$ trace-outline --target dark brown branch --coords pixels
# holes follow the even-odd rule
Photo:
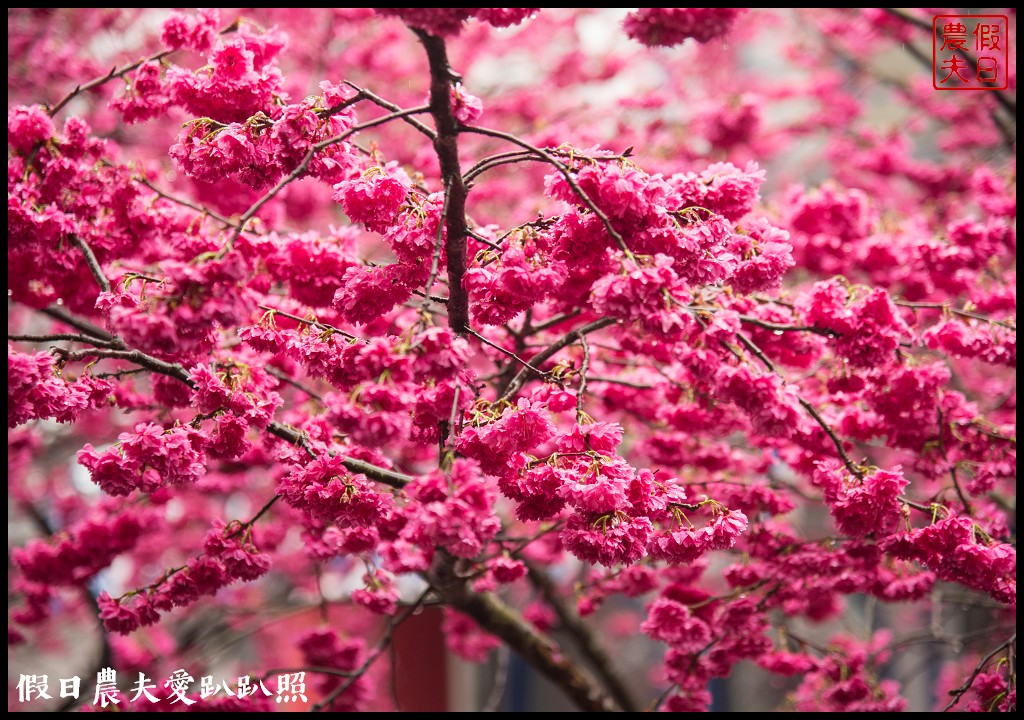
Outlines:
[[[980,314],[954,307],[950,304],[946,303],[932,302],[913,302],[901,300],[893,300],[895,305],[912,309],[935,309],[961,316],[1000,326],[1015,332],[1017,328],[1012,324],[1007,322],[995,320]]]
[[[536,325],[531,325],[524,329],[524,334],[532,334],[546,330],[557,325],[568,321],[578,316],[582,311],[576,310],[569,313],[558,314]]]
[[[613,384],[640,390],[648,390],[655,389],[657,386],[649,384],[634,382],[618,378],[591,375],[588,381],[593,382]]]
[[[866,469],[854,463],[845,450],[842,441],[813,405],[801,396],[796,396],[797,401],[829,437],[848,472],[858,478],[864,478]],[[766,367],[771,372],[781,377],[774,365],[760,349],[749,338],[738,332],[737,337],[745,347],[757,357]],[[934,511],[934,506],[917,503],[904,496],[899,496],[897,500],[921,512],[931,513]],[[734,349],[726,345],[735,355],[740,356]]]
[[[281,499],[282,495],[275,495],[258,510],[249,520],[242,523],[238,530],[228,536],[229,538],[242,533],[246,529],[250,528],[260,519],[269,512],[272,507]]]
[[[971,687],[977,677],[991,660],[1003,650],[1011,647],[1015,643],[1016,637],[1015,633],[1010,638],[987,655],[977,664],[972,673],[963,685],[950,692],[953,697],[947,706],[943,708],[942,712],[948,711],[956,705],[962,697]]]
[[[159,197],[174,203],[194,210],[202,215],[208,216],[227,227],[238,228],[237,224],[229,219],[207,208],[185,199],[170,195],[148,181],[145,177],[137,176],[134,180],[147,188]]]
[[[828,436],[834,445],[839,456],[847,470],[858,478],[864,477],[864,471],[854,463],[847,453],[842,441],[813,405],[802,397],[797,396],[797,401]],[[777,376],[781,376],[774,364],[754,342],[741,333],[737,333],[737,338],[745,348],[757,357],[768,370]]]
[[[585,415],[583,408],[584,402],[584,398],[587,388],[587,374],[589,370],[590,362],[590,350],[585,335],[581,334],[576,335],[581,344],[583,349],[583,358],[580,373],[580,385],[578,392],[576,407],[577,417],[577,423],[581,425],[584,421]]]
[[[401,107],[380,97],[368,90],[360,87],[346,80],[345,84],[357,91],[357,93],[365,99],[377,105],[394,113],[401,111]],[[424,123],[412,116],[404,116],[401,119],[432,140],[436,137],[436,132]]]
[[[47,111],[52,118],[73,99],[82,93],[96,88],[115,78],[122,77],[146,63],[160,60],[172,54],[175,50],[163,50],[125,66],[120,69],[116,67],[106,74],[86,83],[77,86],[54,106]],[[221,35],[236,31],[239,25],[239,19],[220,31]]]
[[[565,629],[590,662],[622,710],[628,712],[638,712],[638,707],[624,680],[613,666],[609,655],[592,630],[564,600],[560,591],[548,574],[534,564],[527,561],[528,579],[541,593],[545,601],[554,611]]]
[[[815,407],[802,397],[798,397],[798,402],[827,435],[834,445],[839,456],[847,470],[857,477],[862,478],[864,473],[850,458],[846,452],[841,439],[836,434],[829,424],[823,419]]]
[[[537,367],[561,350],[575,342],[581,337],[614,324],[618,321],[614,318],[605,317],[592,322],[568,333],[530,359],[531,364]],[[515,375],[500,395],[500,399],[507,400],[513,396],[525,383],[533,371],[528,368],[524,368]]]
[[[266,372],[280,381],[293,387],[300,391],[309,397],[323,403],[323,397],[311,389],[300,383],[275,367],[267,365],[264,369]]]
[[[353,135],[363,130],[401,118],[416,114],[423,113],[429,110],[425,105],[396,111],[387,115],[357,124],[341,134],[328,138],[313,145],[300,162],[291,172],[280,180],[260,198],[240,217],[233,233],[221,251],[221,255],[230,251],[247,224],[264,205],[279,194],[283,188],[300,178],[306,171],[315,155],[328,147],[343,142]]]
[[[367,341],[331,325],[320,321],[301,317],[282,310],[261,304],[257,307],[274,315],[278,315],[306,325],[340,335],[351,340],[357,340],[366,344]]]
[[[108,638],[106,629],[100,617],[100,610],[96,598],[89,589],[87,584],[84,580],[79,587],[83,598],[92,610],[94,618],[98,620],[98,627],[101,641],[100,656],[95,665],[95,671],[88,676],[84,683],[86,695],[97,672],[110,665],[113,659],[111,646]],[[51,524],[44,514],[35,505],[25,502],[22,507],[39,530],[48,537],[53,536],[57,530]],[[65,712],[70,710],[78,704],[78,698],[69,696],[58,708],[58,712]]]
[[[8,335],[8,340],[16,342],[38,343],[59,342],[75,342],[88,344],[99,347],[112,347],[116,345],[112,341],[91,337],[82,334],[55,333],[46,335]]]
[[[288,667],[272,668],[264,671],[261,677],[262,680],[266,680],[276,675],[306,672],[315,673],[347,678],[358,677],[354,671],[343,671],[336,668],[312,665],[310,666],[287,668]]]
[[[86,349],[75,351],[69,351],[62,348],[54,348],[53,351],[65,362],[80,361],[90,357],[101,359],[112,359],[126,361],[160,374],[168,375],[187,383],[190,387],[194,386],[186,370],[180,365],[166,362],[137,350],[102,348]]]
[[[451,69],[444,40],[419,29],[412,28],[426,50],[430,69],[430,111],[437,129],[437,135],[433,142],[446,192],[446,210],[444,225],[447,233],[445,243],[449,289],[449,297],[447,305],[449,325],[456,334],[463,335],[469,330],[468,296],[462,284],[466,268],[466,241],[468,230],[465,213],[468,192],[462,176],[458,152],[459,123],[454,114],[451,101],[452,84],[459,78]]]
[[[195,384],[191,379],[187,370],[181,365],[167,362],[151,356],[138,350],[98,348],[71,352],[60,348],[54,350],[66,361],[78,361],[90,357],[105,358],[126,361],[154,372],[172,377],[194,389]],[[343,465],[351,472],[364,475],[368,478],[395,488],[403,487],[414,479],[409,475],[373,465],[358,459],[350,458],[339,453]],[[299,430],[277,422],[272,422],[266,428],[267,432],[289,443],[302,446],[306,441],[305,435]],[[57,318],[69,324],[79,321],[73,317],[61,315]]]
[[[428,587],[419,597],[417,601],[406,609],[401,615],[396,616],[390,620],[376,649],[364,662],[359,668],[350,673],[348,681],[340,685],[329,693],[318,703],[310,709],[314,712],[318,712],[329,708],[333,701],[342,695],[359,677],[363,676],[369,668],[384,652],[390,645],[396,628],[415,613],[416,613],[428,595],[432,592],[433,588]]]
[[[748,316],[742,315],[738,318],[743,323],[775,332],[807,332],[832,337],[838,334],[834,331],[827,329],[813,326],[788,325],[775,323]]]
[[[621,235],[613,226],[607,215],[602,211],[577,182],[569,167],[557,159],[550,153],[543,149],[539,148],[516,136],[500,131],[487,128],[465,126],[462,131],[499,138],[522,147],[557,169],[562,175],[573,191],[587,207],[601,222],[607,232],[614,240],[620,249],[628,258],[632,258],[632,254]]]
[[[526,162],[544,162],[543,159],[528,151],[514,151],[495,155],[480,161],[464,174],[464,180],[469,186],[478,177],[488,170],[501,166]]]
[[[537,368],[529,362],[521,358],[517,354],[502,347],[476,332],[471,329],[468,332],[483,343],[499,351],[519,363],[539,376],[545,376],[548,374]]]
[[[86,261],[93,276],[103,292],[109,293],[112,287],[103,272],[95,255],[87,243],[82,239],[76,235],[71,235],[70,240],[82,253],[85,257]]]
[[[432,255],[429,275],[427,281],[424,286],[424,298],[423,307],[425,307],[430,303],[429,293],[437,277],[445,227],[445,223],[441,221],[438,225],[434,249]],[[442,208],[441,217],[446,218],[450,206],[451,194],[451,187],[445,182],[445,190]]]
[[[92,336],[103,340],[110,341],[118,347],[124,347],[123,342],[110,333],[88,321],[72,315],[63,307],[57,305],[53,305],[46,308],[40,309],[39,312],[80,331],[86,335]]]
[[[477,177],[488,170],[508,164],[514,164],[527,161],[538,162],[548,162],[531,150],[523,151],[511,151],[490,156],[479,161],[465,173],[464,179],[468,186]],[[551,155],[585,160],[591,162],[611,162],[625,160],[629,154],[602,156],[590,156],[565,150],[545,148],[544,151]]]
[[[477,593],[470,588],[467,579],[456,572],[455,559],[443,550],[439,550],[430,569],[426,574],[427,579],[444,601],[457,610],[469,616],[485,631],[501,639],[527,662],[567,694],[581,710],[593,712],[613,711],[617,708],[612,698],[588,679],[576,665],[565,657],[550,638],[540,634],[516,612],[490,592]]]
[[[944,417],[941,408],[938,410],[939,444],[943,458],[949,465],[949,471],[953,487],[967,514],[973,516],[974,512],[972,505],[960,486],[958,477],[956,464],[950,462],[943,438],[944,422]]]
[[[496,244],[473,230],[469,229],[467,232],[469,236],[497,252],[501,252],[502,250],[501,246]]]

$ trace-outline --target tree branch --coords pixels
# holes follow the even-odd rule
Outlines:
[[[89,588],[87,580],[82,582],[79,586],[82,597],[93,611],[93,615],[98,621],[98,627],[101,643],[100,656],[95,665],[96,670],[85,680],[85,690],[88,690],[97,672],[110,665],[113,659],[112,650],[103,620],[99,620],[100,610],[95,596]],[[40,531],[47,537],[53,536],[57,530],[40,510],[33,504],[25,502],[22,507]],[[78,697],[68,696],[58,708],[59,712],[69,711],[79,703]]]
[[[91,336],[107,341],[111,341],[112,345],[123,348],[125,344],[120,339],[89,321],[75,316],[68,312],[65,308],[58,305],[53,305],[38,310],[40,313],[80,331],[86,335]]]
[[[460,124],[454,114],[451,101],[452,83],[459,77],[450,69],[445,40],[416,28],[411,28],[426,49],[431,78],[429,107],[437,128],[437,134],[433,142],[440,166],[443,183],[446,189],[444,225],[447,233],[445,243],[449,289],[448,310],[449,325],[456,334],[463,335],[469,330],[468,296],[462,283],[466,268],[466,241],[468,230],[465,214],[468,191],[463,180],[458,153],[458,136]]]
[[[99,348],[76,351],[68,351],[62,348],[55,348],[55,352],[66,361],[79,361],[89,357],[107,358],[129,362],[154,372],[172,377],[194,389],[195,385],[186,369],[179,364],[169,363],[137,350],[124,348],[122,343],[119,349]],[[403,487],[413,480],[412,476],[384,468],[331,451],[342,458],[342,464],[353,473],[362,474],[375,481],[397,488]],[[267,425],[266,431],[275,436],[292,444],[301,445],[306,442],[305,434],[294,428],[275,421]],[[77,321],[77,319],[61,316],[62,322]]]
[[[120,68],[114,67],[111,71],[84,84],[78,85],[55,105],[48,110],[48,114],[53,117],[73,99],[80,94],[98,87],[115,78],[122,77],[146,63],[160,60],[172,54],[175,50],[168,49],[156,53]],[[220,31],[221,36],[237,30],[240,23],[240,19]]]
[[[607,317],[599,319],[570,332],[530,359],[531,364],[537,367],[561,350],[577,341],[583,336],[614,324],[618,321],[614,318]],[[508,400],[522,387],[533,372],[530,368],[522,368],[512,379],[500,395],[500,400]]]
[[[533,365],[529,362],[521,358],[515,353],[504,348],[476,332],[470,329],[469,333],[485,344],[495,349],[516,361],[527,369],[540,376],[545,376],[548,374]]]
[[[153,184],[143,176],[135,176],[134,180],[147,188],[159,197],[174,203],[194,210],[202,215],[209,216],[226,227],[233,228],[237,228],[238,224],[206,207],[194,203],[188,200],[171,195],[163,191]]]
[[[1016,642],[1016,632],[1010,638],[987,655],[979,662],[963,685],[951,691],[952,698],[948,705],[943,708],[942,712],[948,711],[956,705],[962,697],[971,687],[977,677],[988,663],[990,661],[1003,650],[1011,647]]]
[[[787,325],[766,321],[753,317],[744,315],[740,315],[739,320],[743,323],[774,332],[808,332],[829,337],[834,337],[838,335],[835,331],[814,326]]]
[[[355,125],[339,135],[328,138],[313,145],[306,154],[303,159],[289,174],[284,177],[260,198],[240,217],[233,233],[219,254],[224,254],[230,251],[247,224],[264,205],[279,194],[283,188],[301,177],[308,168],[310,163],[315,155],[326,148],[344,141],[360,131],[398,119],[412,115],[426,112],[429,108],[425,106],[418,106],[413,108],[398,110],[387,115]]]
[[[90,337],[82,334],[56,333],[45,335],[8,335],[8,340],[16,342],[37,343],[62,342],[62,341],[88,344],[99,347],[115,347],[113,341]]]
[[[328,708],[333,701],[343,694],[357,679],[363,676],[368,669],[384,652],[390,645],[396,628],[416,612],[434,588],[428,587],[419,597],[416,602],[411,605],[400,615],[396,616],[390,620],[376,649],[364,662],[359,668],[349,674],[349,679],[326,695],[322,700],[310,709],[314,712],[318,712]]]
[[[914,302],[894,299],[893,303],[898,306],[913,309],[935,309],[972,319],[1006,328],[1014,332],[1016,331],[1015,325],[1003,321],[995,320],[986,316],[959,308],[954,307],[951,303],[927,302]]]
[[[516,612],[490,592],[476,593],[469,587],[468,580],[456,573],[456,560],[444,550],[438,550],[431,568],[426,573],[427,580],[444,600],[454,608],[474,619],[483,630],[501,639],[515,652],[569,696],[581,710],[593,712],[614,711],[614,700],[588,679],[575,664],[565,658],[551,639],[540,634]]]
[[[365,99],[379,106],[392,112],[401,112],[401,107],[382,98],[367,89],[360,87],[349,81],[345,80],[344,83],[355,90]],[[436,132],[424,123],[412,116],[404,116],[401,119],[432,140],[436,137]]]
[[[445,222],[440,222],[438,226],[437,235],[434,248],[432,255],[429,275],[424,288],[424,300],[421,306],[425,308],[430,304],[429,294],[437,277],[445,227]],[[446,217],[450,206],[451,194],[451,186],[445,183],[444,199],[441,213],[442,217]]]
[[[562,625],[588,659],[622,710],[628,712],[637,712],[639,709],[629,690],[625,681],[613,666],[609,655],[592,630],[564,600],[558,588],[548,574],[534,564],[527,561],[528,577],[530,581],[541,593],[546,603],[554,610]]]
[[[586,417],[583,408],[584,402],[584,398],[587,388],[587,375],[590,365],[590,350],[585,335],[577,333],[577,337],[581,344],[583,349],[583,358],[580,373],[580,385],[578,392],[576,407],[577,423],[581,425]]]
[[[306,325],[328,331],[342,336],[348,339],[366,343],[366,340],[349,333],[329,324],[313,319],[301,317],[279,309],[268,306],[261,303],[258,308],[274,315],[278,315]]]
[[[579,185],[568,167],[547,151],[537,147],[518,137],[504,132],[487,128],[464,126],[463,131],[499,138],[522,147],[556,168],[562,175],[573,191],[593,214],[598,217],[605,229],[628,259],[633,257],[621,234],[613,227],[609,218]]]
[[[103,292],[107,293],[111,292],[111,286],[103,272],[95,255],[87,243],[77,235],[71,235],[70,239],[73,244],[80,249],[85,258],[91,272],[97,283]]]

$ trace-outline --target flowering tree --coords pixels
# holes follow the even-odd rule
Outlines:
[[[102,707],[150,707],[273,710],[286,692],[323,710],[392,708],[382,684],[394,630],[424,606],[440,606],[449,649],[478,662],[504,644],[586,710],[706,710],[711,679],[729,677],[744,660],[787,680],[790,706],[800,710],[899,710],[908,706],[890,660],[918,641],[954,645],[932,702],[960,709],[1015,709],[1015,99],[1005,92],[939,93],[928,72],[931,16],[898,10],[753,12],[725,9],[640,9],[623,17],[602,11],[487,9],[199,10],[9,10],[9,516],[15,519],[8,643],[21,666],[17,701],[55,707],[31,664],[44,647],[79,647],[98,623],[99,664],[79,668]],[[252,652],[235,659],[238,681],[197,693],[191,678],[210,669],[184,633],[200,617],[246,634]],[[660,646],[658,669],[621,666],[602,630],[610,619]],[[270,608],[320,608],[323,619],[282,640]],[[842,624],[864,602],[886,610],[862,628]],[[340,605],[384,616],[381,625],[335,619]],[[302,662],[279,671],[282,641],[297,649]],[[868,95],[897,115],[880,119]],[[901,73],[877,61],[896,54]]]

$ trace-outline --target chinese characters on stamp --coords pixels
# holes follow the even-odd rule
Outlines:
[[[933,19],[933,87],[942,90],[999,90],[1008,88],[1009,53],[1008,18],[1003,15],[936,15]]]

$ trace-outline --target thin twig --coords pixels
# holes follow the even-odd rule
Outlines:
[[[238,224],[206,207],[196,204],[189,200],[170,195],[151,183],[145,177],[139,176],[135,176],[134,180],[147,188],[159,197],[179,205],[189,208],[198,212],[202,215],[210,217],[227,227],[237,228]]]
[[[86,694],[97,672],[111,664],[113,657],[112,649],[104,623],[100,618],[100,609],[96,598],[84,580],[79,586],[82,596],[92,611],[93,617],[96,618],[100,637],[101,646],[98,660],[95,665],[96,671],[86,678],[85,685]],[[25,502],[21,506],[40,531],[48,537],[53,536],[58,530],[35,505]],[[63,712],[71,710],[78,702],[78,696],[68,696],[57,710]]]
[[[120,339],[89,321],[75,316],[68,312],[63,306],[52,305],[38,310],[39,312],[78,330],[87,335],[111,342],[112,345],[124,348],[124,343]]]
[[[435,240],[435,246],[433,252],[428,280],[424,286],[424,307],[430,302],[429,293],[437,277],[445,227],[445,222],[439,222]],[[446,181],[441,215],[442,219],[447,217],[451,196],[451,185]]]
[[[474,239],[490,248],[496,252],[502,252],[502,247],[498,245],[471,229],[467,229],[467,234]]]
[[[935,309],[940,310],[961,316],[1000,326],[1015,332],[1016,328],[1014,324],[993,319],[980,314],[955,307],[948,303],[930,302],[913,302],[901,300],[893,300],[894,304],[898,306],[914,309]]]
[[[369,668],[384,652],[391,644],[396,628],[416,612],[433,589],[428,586],[419,597],[415,603],[410,606],[400,615],[394,617],[389,622],[375,652],[370,655],[359,668],[352,672],[348,681],[340,685],[329,693],[318,703],[311,708],[311,712],[318,712],[330,707],[334,700],[343,694],[357,680],[364,675]]]
[[[543,159],[528,151],[513,151],[515,152],[502,153],[480,161],[464,174],[464,180],[467,185],[471,185],[474,180],[486,171],[498,167],[526,162],[545,162]]]
[[[583,348],[583,358],[580,373],[580,386],[578,391],[576,407],[577,417],[577,424],[583,424],[586,416],[583,410],[584,400],[587,387],[587,374],[589,370],[590,362],[590,350],[585,335],[579,333],[577,336]]]
[[[323,404],[323,397],[311,389],[295,380],[275,367],[271,366],[267,366],[264,368],[266,372],[280,381],[289,385],[297,389],[308,396]]]
[[[849,473],[858,478],[863,478],[865,474],[865,469],[853,462],[847,453],[840,438],[812,404],[799,395],[795,397],[798,402],[815,421],[831,440],[840,458]],[[781,377],[774,365],[760,349],[748,338],[741,333],[737,333],[737,337],[744,346],[751,352],[773,373]],[[935,510],[933,506],[920,504],[904,496],[899,496],[898,500],[906,505],[922,512],[931,513]],[[722,344],[739,357],[735,349],[724,343]]]
[[[73,99],[80,94],[98,87],[115,78],[122,77],[146,63],[160,60],[172,54],[176,50],[163,50],[118,69],[116,66],[109,72],[86,83],[77,86],[55,105],[48,110],[48,114],[53,117]],[[220,36],[238,30],[240,19],[220,31]]]
[[[137,350],[125,348],[122,343],[118,349],[101,348],[80,350],[72,352],[57,347],[53,350],[67,361],[76,361],[91,357],[121,360],[176,379],[194,389],[195,384],[187,370],[181,365],[164,361]],[[413,480],[412,476],[384,468],[331,451],[331,455],[340,457],[343,465],[351,472],[364,475],[370,479],[395,488],[401,488]],[[294,428],[275,421],[267,425],[266,431],[279,438],[297,446],[306,446],[312,457],[317,455],[309,450],[305,434]],[[57,318],[69,324],[82,323],[73,317],[61,315]]]
[[[508,164],[513,164],[527,161],[548,162],[530,150],[512,151],[497,154],[484,158],[479,161],[465,173],[464,179],[468,185],[477,177],[488,170]],[[604,156],[591,156],[559,149],[544,148],[550,155],[585,160],[591,162],[612,162],[625,160],[628,156],[627,154]]]
[[[856,477],[864,478],[864,471],[848,456],[842,441],[813,405],[801,396],[797,396],[797,401],[830,438],[839,456],[847,470]],[[769,371],[782,378],[774,364],[754,342],[742,333],[737,333],[737,338],[746,349],[756,356]]]
[[[592,382],[614,384],[640,390],[646,390],[655,389],[657,386],[649,384],[633,382],[619,378],[608,377],[591,375],[588,380]]]
[[[238,528],[225,537],[230,539],[242,534],[248,529],[252,527],[256,522],[269,512],[272,507],[281,499],[282,495],[275,495],[267,502],[248,520],[240,524]]]
[[[348,339],[367,343],[368,341],[351,334],[336,327],[318,320],[298,316],[285,311],[262,304],[257,307],[274,315],[278,315],[309,326],[314,327],[336,334],[340,335]]]
[[[545,150],[539,148],[516,136],[497,130],[473,126],[462,126],[461,131],[499,138],[524,148],[553,166],[561,173],[572,190],[600,221],[608,233],[627,257],[632,259],[633,256],[621,234],[613,226],[609,218],[596,204],[580,186],[567,166]]]
[[[238,239],[247,224],[265,204],[278,195],[282,189],[302,176],[308,168],[310,163],[315,155],[330,146],[341,143],[358,132],[401,118],[429,111],[429,106],[417,106],[417,107],[396,111],[384,116],[363,122],[352,127],[339,135],[328,138],[313,145],[300,162],[291,172],[280,180],[240,216],[234,232],[222,249],[221,254],[227,253]]]
[[[996,648],[982,659],[976,666],[973,671],[964,684],[952,691],[953,697],[947,706],[943,708],[942,712],[948,711],[956,705],[962,697],[971,687],[977,677],[988,663],[990,661],[1003,650],[1007,649],[1015,643],[1016,637],[1016,632],[1009,639]]]
[[[744,315],[740,315],[739,320],[744,323],[775,332],[807,332],[832,337],[839,335],[835,331],[815,326],[791,325],[779,324],[762,320],[758,318]]]
[[[941,408],[937,410],[939,433],[938,441],[943,458],[950,466],[949,470],[953,487],[967,514],[973,516],[974,512],[972,505],[961,488],[957,475],[956,464],[950,462],[943,438],[944,420],[943,414]]]
[[[576,342],[578,338],[617,323],[615,318],[601,318],[568,333],[530,359],[533,365],[538,366],[564,348]],[[533,371],[528,368],[524,368],[512,378],[508,385],[500,395],[500,399],[507,400],[513,396],[525,383]]]
[[[558,314],[542,322],[524,329],[524,334],[534,334],[549,329],[554,326],[571,320],[581,314],[581,310],[575,310],[571,312]]]
[[[349,678],[355,676],[355,672],[351,671],[344,671],[331,667],[311,665],[312,666],[274,668],[268,669],[263,672],[261,679],[266,680],[276,675],[287,674],[292,674],[306,672],[322,674],[340,677]]]
[[[382,98],[367,89],[361,87],[345,79],[344,83],[355,90],[365,99],[377,105],[394,113],[400,111],[401,107]],[[436,139],[436,132],[428,126],[414,117],[406,116],[401,119],[412,126],[432,140]]]
[[[501,352],[540,376],[547,376],[548,374],[520,357],[515,353],[504,348],[491,341],[476,331],[469,329],[468,332],[483,343]]]

